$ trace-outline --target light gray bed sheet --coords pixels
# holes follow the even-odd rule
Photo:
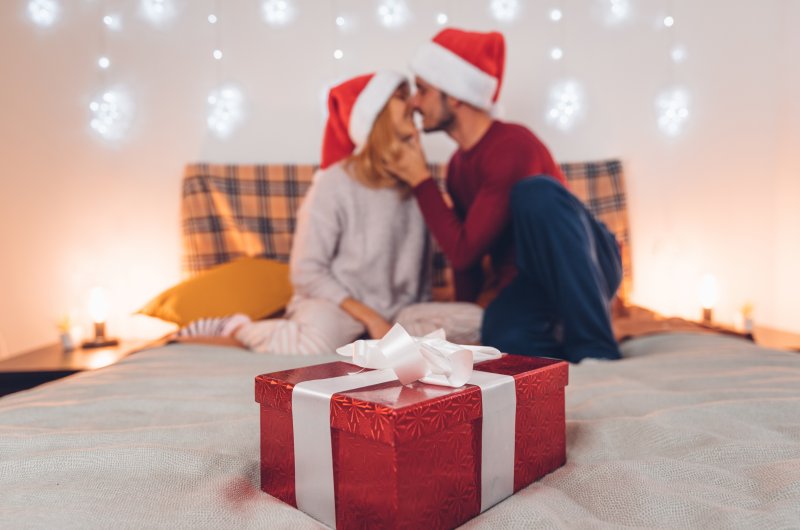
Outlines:
[[[586,528],[649,527],[672,528],[800,528],[800,354],[768,350],[736,338],[706,335],[654,335],[624,344],[625,359],[614,362],[589,360],[571,368],[567,395],[567,465],[465,524],[465,528]],[[332,360],[336,357],[298,358],[265,356],[231,348],[191,345],[171,345],[133,355],[117,365],[72,377],[0,399],[0,527],[7,528],[320,528],[313,519],[259,490],[259,417],[252,378],[261,373]]]

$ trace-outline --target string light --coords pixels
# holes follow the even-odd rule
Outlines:
[[[631,6],[629,0],[606,0],[609,4],[606,18],[607,22],[613,24],[621,22],[629,18],[631,9]]]
[[[682,63],[686,60],[687,54],[685,47],[679,45],[675,45],[672,49],[670,53],[671,58],[674,63],[678,64]]]
[[[570,80],[560,82],[553,86],[550,92],[549,104],[547,114],[547,121],[554,125],[560,129],[565,130],[571,128],[583,112],[583,91],[579,84],[574,81]]]
[[[676,136],[682,132],[690,116],[690,99],[689,92],[681,86],[675,85],[660,92],[655,99],[655,106],[658,127],[665,135]],[[676,76],[676,65],[684,61],[686,57],[686,50],[675,42],[676,36],[674,29],[670,34],[673,42],[670,52],[670,57],[673,64],[671,68],[673,83]],[[667,28],[672,28],[676,22],[672,15],[668,15],[663,18],[663,25]],[[669,12],[674,10],[674,3],[670,2]]]
[[[125,136],[132,122],[134,110],[133,101],[123,90],[113,89],[105,92],[91,101],[89,108],[91,112],[90,127],[98,134],[106,140],[119,140]]]
[[[28,14],[32,22],[41,27],[48,27],[53,25],[59,17],[61,9],[60,4],[54,0],[31,0],[27,5]]]
[[[92,130],[101,137],[107,140],[120,140],[127,132],[132,122],[134,114],[134,106],[132,100],[126,91],[120,88],[115,88],[106,91],[96,97],[90,102],[89,109],[91,113],[89,124]],[[101,30],[101,43],[102,47],[101,54],[97,61],[98,67],[104,71],[109,69],[111,65],[111,60],[108,53],[108,32],[121,30],[121,17],[117,14],[105,14],[101,20],[104,26]],[[105,85],[108,75],[104,73],[101,78]],[[104,4],[101,8],[105,8]]]
[[[377,12],[379,19],[384,26],[388,28],[396,28],[402,26],[408,21],[410,14],[405,1],[401,0],[384,0],[380,5]]]
[[[293,3],[289,0],[265,0],[262,4],[262,13],[267,23],[273,26],[282,26],[287,24],[293,20],[296,14],[296,10]]]
[[[492,0],[490,7],[492,14],[498,21],[507,22],[514,20],[518,15],[520,7],[519,0]]]
[[[134,108],[131,98],[122,90],[116,89],[106,91],[92,101],[89,107],[92,113],[91,128],[105,138],[114,139],[122,137],[132,121]],[[228,136],[243,120],[244,97],[238,88],[229,85],[217,89],[208,96],[208,126],[218,137]],[[582,88],[576,81],[562,81],[553,86],[550,93],[546,120],[563,130],[570,129],[584,112],[584,97]],[[690,98],[687,90],[676,85],[659,93],[655,99],[658,126],[666,134],[677,135],[684,129],[690,116]],[[60,0],[28,0],[27,13],[32,22],[44,28],[57,23],[62,11]],[[394,28],[406,24],[412,16],[405,0],[380,0],[377,12],[380,21],[385,27]],[[291,0],[261,0],[263,18],[271,25],[278,26],[288,24],[296,15],[295,3]],[[175,0],[137,0],[142,14],[154,23],[162,23],[174,17],[177,13]],[[522,6],[520,0],[491,0],[489,5],[492,15],[499,21],[509,22],[518,17]],[[631,13],[631,0],[602,0],[607,7],[607,20],[616,22],[628,19]],[[122,27],[121,14],[112,12],[102,16],[102,22],[108,30],[119,31]],[[669,50],[671,61],[675,64],[685,63],[687,56],[686,47],[676,44]],[[553,22],[562,22],[564,14],[560,6],[548,10],[548,17]],[[550,60],[561,61],[564,57],[564,49],[554,45],[549,51]],[[676,20],[672,14],[666,14],[660,19],[663,28],[674,28]],[[112,61],[106,53],[97,58],[99,69],[108,70]],[[449,22],[449,15],[443,11],[435,14],[436,24],[444,26]],[[349,22],[343,15],[337,15],[334,24],[339,28],[345,28]],[[223,58],[223,52],[218,42],[211,55],[217,62]],[[334,60],[343,60],[345,53],[341,47],[336,47],[333,53]],[[215,12],[207,16],[208,24],[217,25],[220,19]]]
[[[221,29],[218,23],[221,20],[217,13],[220,13],[220,0],[212,0],[212,11],[207,18],[208,22],[214,27],[213,31],[214,37],[214,45],[211,56],[217,61],[221,61],[223,54],[221,43]],[[219,76],[220,70],[218,66],[216,69],[217,79],[217,83],[219,83]]]
[[[208,111],[207,123],[209,130],[216,136],[221,139],[229,137],[239,126],[244,118],[244,97],[242,93],[236,86],[230,85],[226,85],[218,89],[213,90],[208,97],[209,113]]]
[[[671,136],[676,136],[682,131],[690,114],[689,107],[690,101],[688,93],[685,89],[678,87],[665,90],[658,95],[656,99],[656,109],[658,116],[658,127],[665,133]]]
[[[334,46],[333,56],[336,61],[342,60],[344,56],[344,52],[340,44],[342,31],[344,31],[348,21],[341,13],[339,9],[339,2],[336,0],[332,0],[332,9],[334,13],[338,13],[335,20],[336,29],[334,31],[334,36],[333,48]]]
[[[145,17],[155,24],[162,24],[173,18],[177,12],[174,2],[171,0],[141,0],[141,11]]]
[[[110,14],[103,17],[103,22],[105,26],[111,30],[116,31],[121,30],[122,24],[120,15],[116,14]]]

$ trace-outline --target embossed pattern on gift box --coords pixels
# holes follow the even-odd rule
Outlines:
[[[480,467],[482,414],[480,388],[470,385],[457,389],[415,383],[405,386],[395,381],[334,395],[330,406],[337,528],[452,528],[480,513]],[[565,461],[564,387],[567,383],[567,364],[557,360],[512,356],[505,356],[500,359],[477,364],[474,369],[513,376],[517,394],[514,492],[562,465]],[[293,430],[291,408],[293,386],[299,382],[345,375],[359,371],[358,367],[340,362],[263,375],[256,378],[256,399],[261,405],[261,468],[262,490],[295,507]]]

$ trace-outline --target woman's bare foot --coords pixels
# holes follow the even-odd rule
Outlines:
[[[199,319],[192,322],[177,331],[175,337],[178,339],[184,339],[192,337],[219,337],[232,338],[241,327],[252,322],[247,315],[237,313],[231,316]]]
[[[195,344],[202,344],[224,346],[229,346],[243,348],[247,349],[244,344],[233,337],[219,336],[185,336],[181,337],[175,337],[171,342]]]

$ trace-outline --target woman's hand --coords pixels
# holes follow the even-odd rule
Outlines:
[[[385,320],[381,317],[378,317],[366,323],[367,331],[371,339],[380,339],[384,337],[392,327],[392,324]]]
[[[378,339],[382,338],[389,330],[393,325],[388,322],[378,313],[370,307],[355,299],[348,297],[341,302],[340,307],[351,316],[363,324],[371,338]]]

